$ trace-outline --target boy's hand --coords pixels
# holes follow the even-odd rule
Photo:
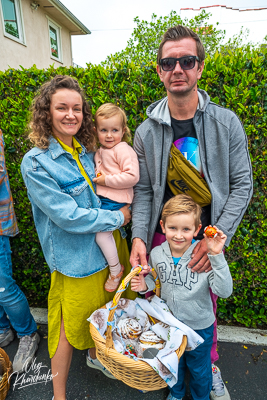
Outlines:
[[[145,265],[141,267],[143,268],[142,271],[138,274],[141,275],[146,275],[153,270],[152,269],[150,266],[151,265]]]
[[[222,251],[227,238],[227,236],[220,230],[215,226],[214,227],[217,231],[217,236],[215,237],[207,237],[205,233],[204,232],[204,237],[206,242],[209,253],[209,254],[214,255],[220,254]]]
[[[97,184],[102,186],[106,186],[105,181],[106,174],[104,172],[100,171],[98,172],[102,174],[100,176],[93,179],[93,182]]]
[[[134,277],[133,277],[131,281],[131,290],[135,292],[142,292],[147,290],[148,289],[146,284],[145,279],[143,275],[139,275]]]

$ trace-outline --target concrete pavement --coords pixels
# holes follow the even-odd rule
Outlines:
[[[232,400],[267,400],[267,331],[258,331],[242,329],[238,335],[239,328],[231,327],[232,333],[226,332],[225,328],[219,327],[219,340],[225,340],[219,342],[219,348],[220,360],[216,363],[221,369],[223,378],[228,388]],[[74,350],[73,359],[70,371],[67,391],[69,400],[166,400],[168,389],[154,391],[144,394],[127,386],[120,381],[109,379],[102,372],[87,367],[85,361],[86,352]],[[50,361],[47,349],[47,325],[39,325],[39,332],[42,338],[33,367],[24,375],[12,376],[11,387],[6,400],[52,400],[52,383],[50,379]],[[12,361],[18,346],[18,338],[4,349]],[[42,379],[36,384],[32,384],[31,379],[38,374]],[[187,395],[184,400],[189,400],[191,396]],[[233,343],[228,342],[233,339],[238,341]],[[247,337],[248,330],[252,336]],[[256,344],[252,344],[254,339]]]

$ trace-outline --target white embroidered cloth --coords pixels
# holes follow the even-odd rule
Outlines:
[[[178,373],[178,358],[175,352],[180,346],[182,341],[183,335],[186,335],[188,343],[186,351],[194,350],[198,346],[204,341],[196,332],[175,318],[171,313],[166,303],[155,295],[148,300],[138,298],[134,301],[126,299],[120,299],[114,315],[114,320],[112,323],[112,331],[114,331],[120,318],[136,318],[144,331],[151,329],[160,337],[167,342],[165,346],[157,355],[154,359],[139,359],[148,363],[162,378],[171,387],[177,383]],[[95,311],[88,319],[98,330],[103,337],[105,337],[109,312],[112,302],[106,304],[107,309],[100,309]],[[125,350],[125,344],[122,340],[114,340],[114,345],[116,350],[123,354]],[[151,325],[147,314],[161,321],[161,323]]]

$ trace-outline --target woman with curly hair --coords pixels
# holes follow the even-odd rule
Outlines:
[[[95,241],[95,234],[100,231],[113,231],[129,222],[131,214],[127,205],[116,211],[101,210],[101,200],[95,195],[94,172],[94,159],[95,142],[91,114],[82,90],[76,80],[68,76],[57,76],[49,82],[44,84],[34,102],[32,111],[30,140],[36,146],[23,157],[21,169],[31,203],[34,220],[45,258],[51,270],[51,285],[48,298],[48,346],[52,367],[54,394],[54,400],[66,400],[66,384],[72,356],[73,347],[82,350],[89,348],[87,359],[88,366],[99,369],[107,376],[114,377],[100,363],[96,358],[94,343],[89,333],[89,324],[87,320],[91,313],[112,299],[112,294],[105,291],[103,287],[109,273],[106,261]],[[114,236],[119,250],[120,262],[126,265],[125,274],[130,271],[129,256],[126,242],[116,231]],[[127,297],[131,298],[133,294],[128,293]]]

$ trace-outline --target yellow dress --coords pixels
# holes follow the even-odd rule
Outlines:
[[[75,278],[66,276],[55,270],[51,276],[51,284],[48,299],[48,347],[50,358],[54,356],[56,352],[60,335],[61,317],[63,317],[66,336],[70,344],[77,349],[82,350],[94,347],[94,343],[89,331],[89,323],[87,319],[96,309],[100,308],[112,299],[116,292],[111,293],[104,291],[104,284],[108,277],[109,273],[109,269],[107,268],[90,276],[82,278]],[[113,232],[117,247],[120,263],[125,266],[124,277],[130,272],[131,268],[129,261],[129,253],[126,239],[122,239],[118,230]],[[79,152],[79,142],[73,140],[74,150],[59,141],[63,148],[71,153],[75,159]],[[124,293],[124,297],[131,299],[136,298],[136,293],[132,292],[129,287]],[[89,180],[88,176],[80,170],[84,177]]]

